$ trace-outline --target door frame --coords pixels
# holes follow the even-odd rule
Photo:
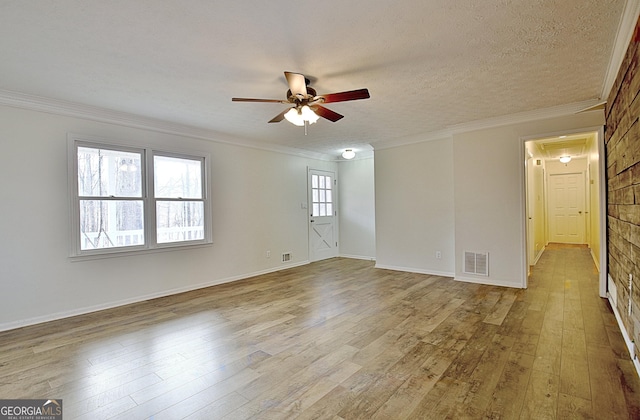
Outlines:
[[[522,209],[521,214],[521,232],[523,238],[521,252],[521,258],[524,263],[522,268],[523,282],[523,288],[527,288],[529,267],[528,244],[529,239],[528,234],[527,193],[527,170],[526,159],[523,159],[526,153],[525,143],[529,141],[533,141],[544,138],[588,132],[595,132],[598,149],[599,185],[598,192],[599,220],[599,235],[600,241],[599,258],[600,262],[599,285],[599,296],[603,298],[607,298],[607,286],[608,268],[607,259],[608,251],[607,244],[606,219],[607,215],[606,196],[606,174],[605,159],[604,126],[593,126],[579,129],[548,133],[542,133],[535,135],[520,138],[520,145],[518,158],[521,168],[520,172]]]
[[[330,169],[321,169],[307,166],[307,220],[308,252],[308,258],[309,262],[319,261],[322,259],[314,259],[312,258],[315,254],[313,250],[311,230],[312,230],[313,209],[311,185],[311,176],[314,171],[332,175],[334,182],[332,190],[332,205],[334,214],[333,219],[333,237],[336,243],[334,248],[335,252],[330,258],[336,257],[340,255],[339,248],[339,239],[338,198],[339,194],[338,189],[339,188],[337,171]]]

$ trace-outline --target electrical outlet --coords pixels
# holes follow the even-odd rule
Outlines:
[[[631,316],[632,314],[632,309],[633,305],[632,298],[633,293],[632,291],[633,281],[633,277],[632,273],[629,273],[629,293],[628,312],[628,316]]]
[[[437,259],[441,259],[442,257],[441,251],[436,251],[435,254],[435,258]]]

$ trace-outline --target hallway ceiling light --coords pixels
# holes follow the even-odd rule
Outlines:
[[[567,164],[568,163],[571,161],[571,156],[561,156],[559,159],[561,163]]]
[[[347,160],[352,159],[355,157],[355,152],[351,149],[347,149],[342,153],[342,157]]]

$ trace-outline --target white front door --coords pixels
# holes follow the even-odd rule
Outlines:
[[[585,196],[584,173],[575,173],[573,174],[564,174],[550,175],[548,180],[549,182],[549,237],[551,242],[581,244],[585,243]]]
[[[334,172],[323,171],[310,169],[308,177],[309,189],[309,247],[310,261],[316,261],[338,256],[338,247],[335,229],[335,225],[336,209],[335,204],[337,183]]]

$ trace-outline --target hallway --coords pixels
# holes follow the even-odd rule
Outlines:
[[[563,414],[576,415],[580,418],[640,418],[639,380],[629,356],[628,351],[608,301],[598,296],[598,275],[588,248],[583,245],[549,244],[530,277],[526,300],[530,302],[528,315],[522,326],[534,332],[541,326],[533,367],[532,379],[538,375],[541,384],[559,392],[559,406],[569,410]],[[564,418],[561,413],[559,409],[557,418]]]

